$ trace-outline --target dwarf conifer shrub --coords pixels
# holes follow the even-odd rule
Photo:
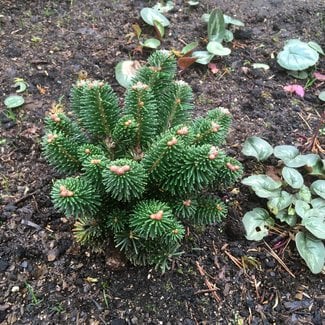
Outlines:
[[[168,265],[168,260],[177,253],[185,232],[184,224],[210,224],[221,220],[228,213],[225,204],[210,193],[223,186],[230,186],[242,173],[241,164],[218,148],[224,142],[231,120],[229,112],[222,108],[212,109],[206,116],[191,120],[192,90],[185,82],[175,81],[176,59],[168,52],[159,51],[151,55],[146,65],[139,69],[131,85],[126,91],[123,107],[119,106],[118,98],[109,85],[101,81],[81,80],[71,90],[71,113],[67,114],[61,111],[51,112],[45,119],[46,131],[42,144],[46,159],[58,170],[69,177],[55,181],[51,193],[54,206],[61,212],[76,219],[74,231],[76,241],[93,246],[100,242],[112,241],[116,247],[123,251],[128,259],[135,265],[154,265],[164,270]]]

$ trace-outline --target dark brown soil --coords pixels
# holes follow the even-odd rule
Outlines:
[[[62,102],[68,105],[69,91],[80,70],[86,70],[91,78],[107,80],[120,95],[123,91],[114,78],[114,68],[119,61],[129,58],[145,60],[149,53],[132,54],[136,44],[135,40],[128,43],[126,35],[132,32],[132,23],[139,23],[147,34],[153,36],[152,31],[139,18],[140,9],[145,6],[153,6],[155,2],[141,1],[75,0],[67,1],[45,0],[40,1],[0,0],[0,63],[1,105],[7,96],[16,90],[12,88],[13,78],[22,78],[28,82],[28,92],[23,94],[27,102],[11,115],[1,106],[0,157],[0,324],[263,324],[325,324],[325,284],[323,275],[312,275],[292,246],[280,256],[295,277],[291,275],[271,256],[265,244],[249,242],[245,239],[241,224],[241,216],[249,208],[260,203],[248,195],[246,189],[237,184],[238,190],[224,195],[233,208],[224,225],[193,229],[183,245],[184,253],[174,264],[172,269],[163,275],[149,268],[137,268],[127,264],[123,266],[115,252],[96,254],[76,245],[71,234],[72,223],[54,210],[49,197],[52,179],[58,176],[40,154],[40,140],[43,130],[43,118],[53,103],[63,96]],[[286,40],[293,38],[316,41],[325,49],[325,6],[323,0],[306,1],[272,0],[222,0],[217,2],[224,12],[245,22],[245,27],[236,31],[231,55],[214,60],[221,72],[214,75],[206,66],[194,65],[179,74],[180,78],[191,84],[195,94],[196,114],[217,106],[229,108],[233,116],[233,124],[228,143],[228,152],[244,162],[247,173],[256,167],[254,162],[243,158],[240,154],[242,142],[250,135],[260,135],[273,144],[303,144],[313,133],[324,107],[317,96],[322,86],[318,81],[307,89],[304,99],[283,92],[283,86],[294,82],[304,85],[303,81],[291,79],[276,63],[274,57]],[[175,10],[167,14],[172,24],[162,44],[165,49],[180,49],[184,42],[199,41],[203,50],[206,30],[200,19],[201,15],[217,6],[213,0],[202,0],[198,8],[190,8],[185,1],[177,0]],[[263,62],[270,66],[269,70],[251,69],[250,63]],[[245,269],[234,263],[250,259],[254,263]],[[316,69],[325,73],[325,65],[323,57]],[[208,282],[216,288],[208,291]]]

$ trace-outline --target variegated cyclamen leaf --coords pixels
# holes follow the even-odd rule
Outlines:
[[[311,199],[311,193],[308,187],[304,185],[300,188],[300,190],[295,195],[296,200],[300,200],[304,201],[308,203],[310,203]]]
[[[293,215],[288,214],[287,211],[288,210],[281,210],[275,217],[281,221],[287,223],[289,226],[294,227],[296,224],[297,220],[297,216],[295,214]]]
[[[314,182],[313,182],[310,187],[312,192],[313,192],[319,196],[323,199],[325,199],[325,180],[318,180]]]
[[[275,157],[282,160],[285,163],[293,159],[297,156],[299,155],[299,151],[295,146],[287,145],[280,145],[275,147],[274,148],[274,152],[273,152]]]
[[[304,185],[304,181],[303,177],[300,173],[300,172],[293,168],[288,167],[284,167],[282,170],[282,175],[284,179],[288,185],[295,189],[299,189]]]
[[[294,196],[291,194],[285,191],[281,191],[277,197],[274,197],[268,200],[267,205],[272,214],[277,215],[279,212],[280,211],[290,206],[294,199]]]
[[[300,154],[291,160],[287,161],[284,162],[287,167],[298,168],[304,166],[309,166],[311,167],[315,165],[320,159],[320,157],[316,154],[312,154],[300,155]]]
[[[310,210],[310,205],[306,202],[301,200],[297,200],[295,203],[295,211],[299,217],[300,216],[303,219],[306,214],[306,212]]]
[[[282,183],[278,181],[273,180],[272,178],[266,175],[252,175],[242,180],[242,184],[249,186],[251,186],[253,191],[255,192],[257,196],[264,198],[271,198],[279,196],[280,190]]]
[[[325,260],[325,247],[322,241],[318,240],[303,232],[298,232],[295,237],[295,241],[297,249],[300,255],[305,261],[308,267],[312,273],[316,274],[321,272],[324,266]]]
[[[277,61],[279,65],[288,70],[298,71],[304,70],[316,64],[319,58],[319,53],[308,45],[308,44],[297,39],[292,39],[287,42],[284,47],[283,50],[278,53],[277,57]]]
[[[249,240],[260,240],[264,238],[264,237],[268,235],[268,227],[273,225],[274,223],[274,219],[270,217],[268,213],[265,209],[260,208],[256,208],[251,211],[247,212],[244,216],[242,222],[243,222],[246,234],[246,238]]]
[[[247,139],[246,140],[243,146],[242,153],[247,156],[251,156],[255,157],[258,161],[263,161],[270,157],[273,153],[273,149],[271,145],[266,141],[261,138],[256,136],[252,136]]]
[[[325,240],[325,214],[323,210],[315,209],[314,208],[309,210],[305,213],[303,220],[302,218],[302,225],[303,225],[317,238]]]
[[[223,41],[225,32],[225,28],[224,17],[222,11],[219,9],[214,9],[211,13],[209,17],[208,26],[208,40],[211,41],[215,41],[220,43]]]
[[[316,198],[312,200],[311,199],[311,204],[313,208],[320,209],[325,209],[325,199],[320,198]]]

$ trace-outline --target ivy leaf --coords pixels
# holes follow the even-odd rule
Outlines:
[[[267,205],[272,214],[277,215],[279,212],[280,211],[290,206],[293,201],[294,198],[293,195],[285,191],[281,191],[278,196],[271,198],[267,203]]]
[[[303,225],[316,237],[320,239],[325,239],[325,211],[321,209],[313,209],[315,208],[308,210],[305,214],[303,219],[302,220],[302,225]]]
[[[273,152],[273,149],[271,145],[266,141],[260,138],[260,137],[253,136],[248,138],[245,142],[243,146],[242,153],[247,156],[251,156],[255,157],[258,161],[263,161],[267,159]]]
[[[249,240],[260,240],[264,238],[264,237],[268,235],[268,227],[273,225],[275,220],[271,217],[270,217],[267,211],[267,210],[260,208],[256,208],[251,211],[247,212],[244,216],[242,222],[243,222],[246,233],[246,238]]]
[[[295,189],[299,189],[304,185],[304,181],[303,177],[296,169],[288,167],[284,167],[282,170],[282,175],[284,179],[288,185]]]
[[[317,180],[312,183],[310,189],[311,187],[311,191],[315,193],[321,197],[323,199],[325,199],[325,180]]]
[[[305,261],[308,267],[312,273],[316,274],[321,272],[324,266],[325,260],[325,247],[322,241],[313,238],[307,234],[303,232],[298,232],[295,237],[296,246],[298,251],[300,255]]]
[[[5,106],[9,109],[16,108],[24,104],[24,98],[22,96],[16,95],[9,95],[4,101]]]
[[[282,183],[277,181],[275,181],[270,177],[266,175],[252,175],[242,180],[242,184],[249,186],[251,186],[256,195],[263,198],[271,198],[279,196],[280,191],[279,188],[281,187]]]

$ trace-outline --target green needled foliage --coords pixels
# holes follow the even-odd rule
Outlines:
[[[117,98],[110,86],[101,81],[81,80],[71,90],[71,108],[74,113],[73,118],[62,112],[51,113],[45,120],[46,132],[42,142],[44,155],[55,168],[71,177],[55,181],[51,194],[54,205],[60,212],[76,218],[74,233],[77,242],[94,247],[104,247],[101,242],[114,243],[134,265],[153,265],[165,272],[171,259],[181,255],[179,249],[185,233],[184,224],[215,224],[227,215],[227,208],[219,198],[211,194],[234,183],[242,175],[242,166],[238,161],[226,155],[219,147],[225,140],[231,121],[230,113],[222,108],[213,109],[205,115],[192,121],[193,95],[190,86],[182,81],[175,81],[176,60],[169,51],[157,51],[150,56],[147,64],[139,69],[126,91],[123,107],[119,107]]]

